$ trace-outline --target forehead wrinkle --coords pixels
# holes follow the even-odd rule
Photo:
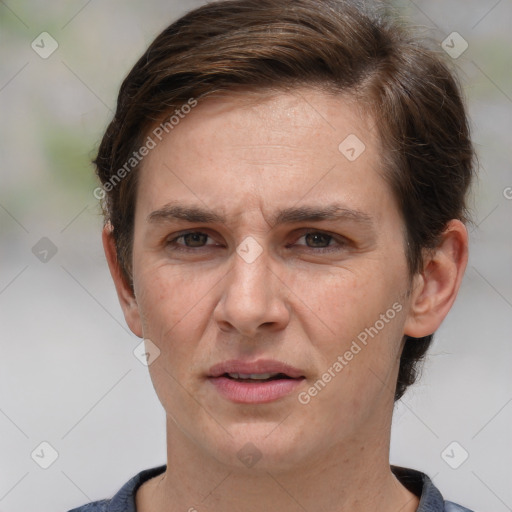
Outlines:
[[[309,221],[310,222],[315,222],[326,220],[347,220],[359,223],[367,227],[373,227],[373,221],[372,217],[365,213],[357,210],[351,209],[339,204],[334,204],[323,206],[306,205],[298,207],[291,207],[280,210],[272,214],[268,215],[262,212],[264,219],[271,228],[281,224],[289,224]],[[176,220],[182,220],[193,223],[215,223],[226,225],[228,222],[224,214],[214,212],[201,206],[189,205],[177,202],[171,202],[156,210],[149,214],[146,222],[155,223]]]
[[[187,205],[177,202],[170,202],[149,214],[146,219],[148,223],[155,223],[177,219],[190,222],[226,224],[226,220],[224,216],[200,206],[191,205]]]

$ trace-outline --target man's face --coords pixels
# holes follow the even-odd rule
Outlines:
[[[368,443],[387,443],[387,425],[391,413],[402,338],[409,308],[407,295],[410,285],[404,247],[403,223],[391,191],[382,176],[382,150],[370,119],[362,117],[352,102],[311,89],[264,96],[230,95],[200,102],[144,160],[138,187],[133,246],[133,279],[140,320],[130,322],[132,330],[157,346],[161,353],[149,367],[154,386],[166,412],[173,438],[225,463],[242,465],[242,454],[261,458],[255,467],[275,469],[322,460],[335,446],[357,446],[356,439]],[[293,378],[239,380],[234,373],[249,374],[281,372]]]

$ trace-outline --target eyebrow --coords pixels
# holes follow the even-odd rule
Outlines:
[[[348,220],[369,227],[373,227],[373,220],[371,216],[358,210],[347,208],[343,205],[336,203],[323,206],[303,206],[286,208],[275,213],[272,217],[269,222],[271,226],[304,222],[317,222],[325,220]],[[176,202],[172,202],[165,205],[161,208],[150,213],[147,218],[148,223],[156,223],[171,222],[176,220],[180,220],[192,223],[216,223],[224,225],[228,223],[226,218],[222,215],[209,210],[205,208],[192,205],[188,205]]]

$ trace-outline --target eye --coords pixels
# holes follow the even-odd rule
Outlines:
[[[302,233],[295,243],[288,247],[298,246],[316,253],[340,250],[349,245],[349,241],[341,236],[332,235],[328,233],[320,231],[308,231]],[[197,231],[189,231],[168,239],[165,244],[174,251],[193,252],[199,252],[201,249],[206,250],[221,246],[208,233]]]
[[[321,231],[310,231],[302,234],[295,244],[295,245],[302,246],[312,249],[319,249],[319,251],[314,252],[322,252],[322,249],[330,250],[334,250],[342,248],[348,245],[348,241],[343,237],[339,236],[337,237]],[[304,244],[299,242],[304,239]]]
[[[314,248],[322,247],[326,247],[330,245],[330,243],[333,239],[333,237],[325,233],[319,232],[311,232],[306,234],[300,237],[305,239],[306,243],[309,247],[316,247]]]
[[[178,250],[185,250],[204,247],[208,245],[217,245],[215,244],[207,244],[208,239],[212,239],[207,233],[196,231],[192,232],[183,233],[176,237],[168,240],[165,245],[176,248]]]

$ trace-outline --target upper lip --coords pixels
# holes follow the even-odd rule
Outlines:
[[[275,360],[262,359],[254,361],[234,360],[229,360],[213,365],[209,370],[209,377],[218,377],[226,373],[251,374],[278,373],[282,373],[292,378],[299,378],[304,376],[302,371],[288,364]]]

